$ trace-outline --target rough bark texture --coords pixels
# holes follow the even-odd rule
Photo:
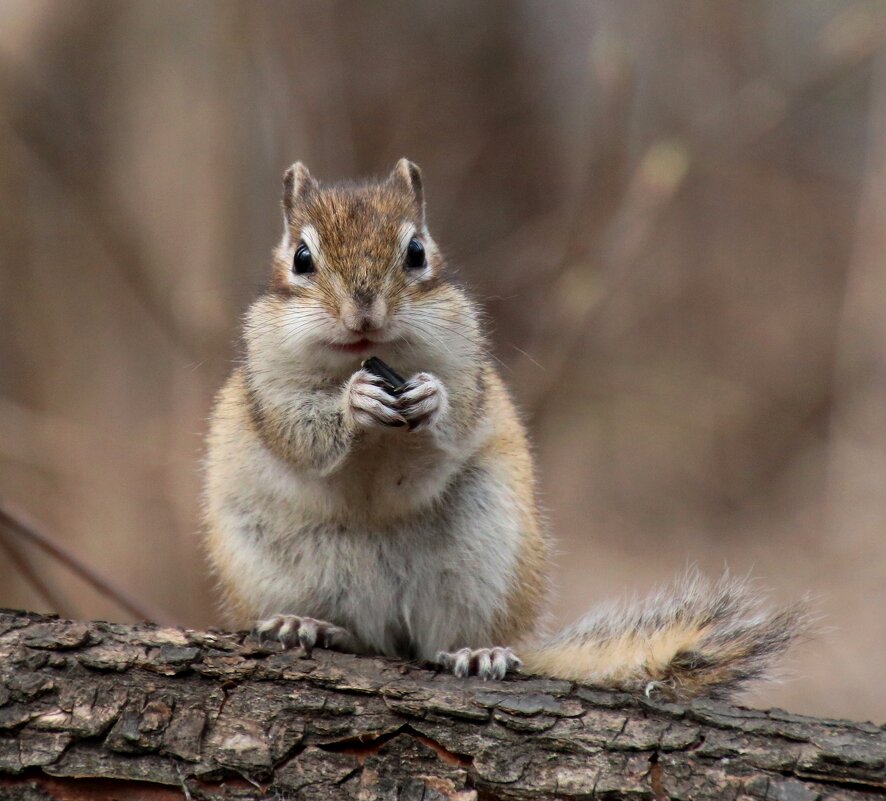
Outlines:
[[[886,798],[886,730],[872,724],[810,719],[775,710],[759,711],[703,702],[680,706],[531,677],[495,682],[462,680],[404,663],[316,651],[311,659],[263,646],[242,634],[60,620],[32,614],[0,611],[0,799],[323,799],[397,799],[401,801],[525,799],[771,799],[782,801]]]

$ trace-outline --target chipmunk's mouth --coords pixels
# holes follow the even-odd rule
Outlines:
[[[368,339],[364,338],[355,342],[349,343],[329,343],[331,347],[342,352],[349,353],[359,353],[370,350],[378,343]]]

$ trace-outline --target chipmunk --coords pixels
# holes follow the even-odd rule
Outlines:
[[[285,646],[321,647],[431,662],[460,676],[501,678],[514,669],[628,691],[658,691],[667,697],[728,696],[766,668],[805,628],[802,606],[764,612],[746,582],[725,577],[712,584],[691,573],[644,602],[595,612],[557,635],[543,636],[539,626],[549,589],[551,545],[538,509],[533,464],[524,427],[490,358],[477,305],[450,276],[443,255],[427,229],[421,172],[416,165],[402,158],[385,181],[323,186],[298,162],[284,173],[283,236],[274,252],[270,285],[244,316],[245,356],[221,390],[212,415],[206,464],[206,545],[228,609]],[[371,354],[408,376],[399,392],[360,363]]]

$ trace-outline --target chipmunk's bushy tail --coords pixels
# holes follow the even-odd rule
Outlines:
[[[805,602],[775,610],[765,610],[747,579],[737,579],[727,575],[712,583],[692,569],[670,586],[639,602],[608,605],[592,612],[559,634],[542,641],[536,648],[519,652],[528,671],[609,688],[654,693],[670,698],[683,700],[699,696],[728,698],[750,681],[766,676],[775,658],[783,653],[795,640],[809,630],[810,622]]]

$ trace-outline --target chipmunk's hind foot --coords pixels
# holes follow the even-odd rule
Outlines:
[[[275,639],[283,645],[284,649],[299,646],[306,657],[310,657],[314,647],[343,651],[353,651],[353,638],[348,631],[336,625],[309,617],[280,614],[258,622],[254,628],[260,639]]]
[[[435,662],[438,666],[460,678],[475,676],[485,679],[503,679],[507,674],[520,668],[522,663],[511,648],[502,647],[476,649],[464,648],[454,652],[438,652]]]

